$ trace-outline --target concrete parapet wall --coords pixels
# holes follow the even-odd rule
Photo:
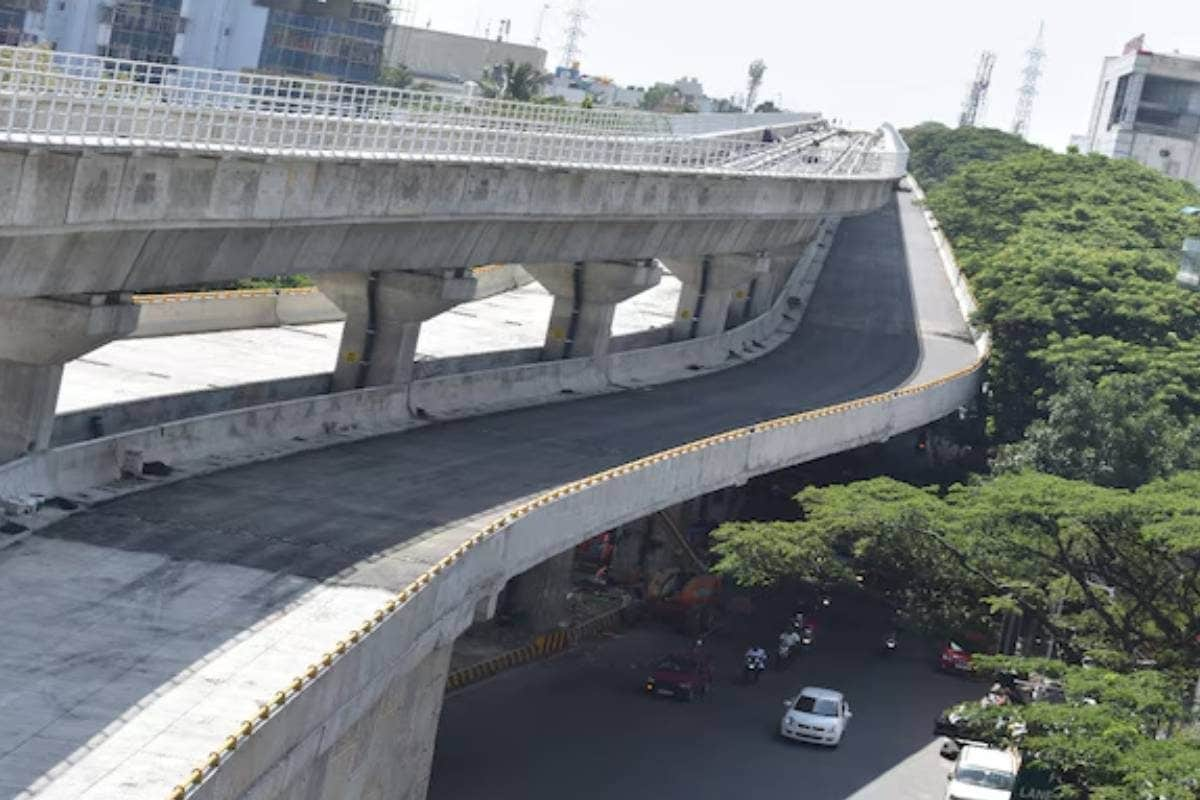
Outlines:
[[[171,421],[58,447],[0,466],[0,498],[46,497],[82,491],[117,480],[125,472],[139,474],[143,464],[156,461],[172,467],[204,461],[222,463],[269,457],[296,449],[298,443],[332,443],[342,437],[360,437],[403,430],[431,421],[458,418],[683,379],[760,355],[786,339],[800,321],[788,303],[795,296],[802,307],[813,289],[834,231],[832,224],[819,233],[794,268],[786,291],[766,314],[739,327],[713,336],[644,349],[614,353],[605,357],[518,364],[474,371],[453,371],[415,380],[407,390],[382,387],[291,399]],[[523,358],[525,351],[514,351],[516,355],[499,353],[479,356],[485,363],[507,358]],[[140,409],[146,413],[162,413],[175,407],[171,398],[162,398],[163,406]],[[70,423],[72,432],[92,425],[83,412]],[[120,424],[121,411],[101,413],[101,423]]]
[[[284,274],[448,269],[486,264],[639,259],[779,249],[804,238],[804,226],[814,218],[871,212],[886,202],[893,181],[881,178],[683,175],[551,169],[512,165],[224,158],[132,152],[104,153],[33,149],[0,151],[0,246],[0,296],[24,297],[93,292],[138,291]]]
[[[135,301],[141,308],[138,326],[130,337],[141,338],[289,325],[299,325],[343,320],[345,315],[317,289],[268,290],[206,292],[136,296]]]
[[[133,299],[140,308],[138,325],[130,338],[142,338],[291,325],[304,325],[345,320],[345,314],[315,287],[284,289],[258,289],[137,295]],[[474,269],[476,287],[473,299],[482,299],[529,284],[532,279],[519,264],[497,264]]]

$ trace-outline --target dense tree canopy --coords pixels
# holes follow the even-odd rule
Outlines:
[[[993,332],[993,352],[989,370],[991,430],[1002,443],[1019,439],[1032,421],[1040,417],[1057,387],[1058,367],[1070,364],[1094,381],[1111,374],[1142,374],[1175,415],[1187,421],[1200,410],[1200,296],[1176,286],[1174,280],[1183,237],[1200,232],[1200,223],[1179,213],[1184,206],[1200,204],[1200,192],[1190,185],[1160,175],[1136,163],[1094,156],[1060,155],[1034,148],[999,131],[957,130],[927,125],[906,132],[912,150],[911,167],[918,179],[932,185],[928,202],[948,235],[979,302],[979,321]]]
[[[1194,468],[1200,455],[1200,431],[1196,423],[1186,424],[1172,413],[1154,376],[1141,373],[1105,375],[1093,384],[1078,370],[1065,367],[1056,380],[1061,389],[1047,401],[1048,418],[1033,421],[1020,442],[1002,447],[992,467],[997,473],[1030,469],[1105,486],[1135,488],[1155,478],[1166,477],[1181,469]]]
[[[998,161],[1012,155],[1025,153],[1039,149],[1020,138],[995,129],[981,128],[967,128],[951,129],[939,123],[928,122],[901,132],[910,148],[909,169],[928,191],[969,163]]]
[[[965,737],[998,746],[1019,746],[1027,765],[1049,771],[1061,785],[1058,797],[1100,800],[1194,800],[1200,796],[1200,742],[1190,733],[1180,730],[1187,717],[1186,687],[1158,671],[1142,670],[1123,674],[1103,669],[1072,667],[1051,660],[999,657],[977,658],[977,667],[998,674],[1003,672],[1027,679],[1033,673],[1060,680],[1066,697],[1062,703],[991,706],[969,703],[955,708]]]
[[[1128,667],[1138,658],[1150,658],[1168,669],[1192,670],[1200,658],[1200,472],[1183,472],[1130,493],[1032,472],[1023,472],[968,486],[955,486],[943,495],[886,478],[804,490],[798,497],[805,515],[797,522],[723,524],[713,535],[718,570],[744,585],[761,586],[796,577],[819,582],[857,583],[886,600],[914,625],[937,632],[994,634],[998,611],[1013,611],[1035,620],[1075,659],[1087,655],[1116,667]]]

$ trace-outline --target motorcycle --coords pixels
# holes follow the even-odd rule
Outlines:
[[[882,652],[885,656],[894,654],[898,647],[898,636],[894,633],[890,633],[885,638],[883,643]]]
[[[765,655],[761,654],[747,653],[744,659],[744,668],[743,673],[746,684],[757,684],[762,673],[766,668],[766,660]]]

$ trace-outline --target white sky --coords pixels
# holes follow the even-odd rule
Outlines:
[[[1031,128],[1031,139],[1062,151],[1073,133],[1085,133],[1103,56],[1118,54],[1126,40],[1146,32],[1148,49],[1163,53],[1180,52],[1200,56],[1200,0],[795,0],[747,2],[702,0],[590,0],[582,63],[584,72],[610,76],[623,85],[671,81],[684,75],[700,77],[709,96],[723,97],[744,91],[747,64],[762,57],[768,68],[760,99],[779,99],[792,110],[815,110],[865,128],[886,120],[902,126],[930,119],[954,124],[981,51],[989,48],[998,54],[986,118],[987,124],[1007,129],[1011,125],[1025,52],[1032,43],[1040,20],[1045,19],[1047,60]],[[544,0],[402,0],[415,24],[480,36],[502,18],[512,18],[512,41],[532,43]],[[570,0],[551,0],[541,43],[550,50],[549,67],[561,61],[565,10]]]

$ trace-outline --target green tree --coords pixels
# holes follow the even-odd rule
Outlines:
[[[1077,365],[1092,382],[1109,373],[1144,373],[1155,383],[1155,392],[1185,424],[1200,411],[1200,301],[1200,297],[1174,285],[1179,249],[1186,234],[1200,230],[1200,223],[1180,216],[1181,207],[1200,203],[1200,191],[1129,161],[1049,153],[1000,132],[924,125],[908,131],[912,171],[930,187],[929,204],[949,238],[979,302],[978,322],[992,331],[993,348],[988,370],[990,431],[999,442],[1015,442],[1043,412],[1058,387],[1056,376],[1063,364]]]
[[[1039,149],[1021,138],[995,129],[981,128],[950,128],[937,122],[929,122],[903,130],[902,134],[910,149],[909,170],[928,191],[968,164],[996,161],[1015,155]]]
[[[970,703],[956,706],[965,737],[1002,747],[1015,746],[1021,750],[1024,764],[1051,772],[1060,784],[1059,797],[1101,800],[1195,800],[1200,797],[1200,740],[1181,727],[1188,714],[1184,703],[1186,687],[1159,671],[1141,670],[1124,674],[1102,669],[1074,667],[1045,660],[985,657],[976,659],[976,668],[998,677],[1000,672],[1025,678],[1038,673],[1061,680],[1065,697],[1064,703],[1037,702],[1027,705],[986,706]]]
[[[713,534],[716,569],[743,585],[764,586],[795,577],[860,583],[922,629],[958,635],[994,633],[999,611],[1014,612],[1034,621],[1074,658],[1089,653],[1115,666],[1128,665],[1141,658],[1153,658],[1165,668],[1193,674],[1200,661],[1200,473],[1185,472],[1150,483],[1133,493],[1026,471],[951,489],[942,495],[887,478],[805,490],[797,496],[804,514],[798,522],[722,524]]]
[[[549,76],[541,72],[531,64],[525,63],[516,64],[512,59],[483,73],[480,82],[481,91],[485,97],[503,99],[508,99],[526,102],[532,100],[539,95]]]
[[[397,65],[399,66],[385,67],[381,70],[378,82],[381,85],[399,89],[403,89],[409,87],[413,80],[411,73],[405,65]]]
[[[1048,400],[1048,418],[1036,420],[1027,428],[1022,441],[1001,448],[993,466],[996,472],[1011,472],[1029,469],[1106,486],[1132,488],[1195,465],[1200,438],[1195,425],[1185,426],[1158,393],[1159,385],[1153,376],[1141,374],[1109,374],[1093,384],[1077,370],[1068,370],[1056,380],[1061,389]]]
[[[682,107],[682,98],[677,88],[671,84],[659,82],[648,88],[643,95],[640,106],[643,110],[654,111],[679,111]]]

